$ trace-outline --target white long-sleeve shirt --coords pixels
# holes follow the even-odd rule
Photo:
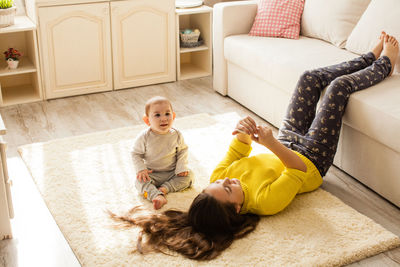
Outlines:
[[[132,152],[133,163],[136,169],[136,173],[147,168],[156,171],[171,171],[175,170],[175,175],[189,170],[187,166],[188,148],[181,133],[176,129],[172,128],[168,134],[157,134],[149,128],[140,133],[135,140]]]

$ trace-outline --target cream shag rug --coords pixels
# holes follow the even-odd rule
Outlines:
[[[180,256],[169,256],[159,253],[143,255],[131,252],[136,245],[139,228],[114,229],[115,224],[104,211],[108,209],[121,214],[137,204],[143,204],[146,209],[152,210],[152,204],[138,196],[134,184],[135,175],[130,156],[130,151],[135,137],[145,126],[139,125],[130,127],[22,146],[19,151],[49,209],[80,262],[84,266],[337,266],[353,262],[400,245],[400,239],[370,219],[354,210],[326,191],[319,189],[313,192],[297,196],[291,205],[279,214],[263,218],[255,231],[242,240],[238,240],[217,259],[207,262],[198,262],[186,259]],[[167,195],[168,203],[163,209],[170,208],[187,209],[193,199],[208,183],[208,176],[225,153],[232,137],[231,132],[239,117],[235,112],[215,116],[201,114],[177,119],[174,126],[182,131],[190,150],[190,166],[197,176],[192,188],[182,192]],[[266,150],[259,145],[255,145],[252,154]]]

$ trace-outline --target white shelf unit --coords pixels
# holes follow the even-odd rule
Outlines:
[[[12,183],[8,175],[7,161],[6,150],[7,145],[4,141],[2,135],[6,135],[6,129],[4,125],[3,121],[0,114],[0,240],[12,238],[12,232],[10,219],[14,218],[14,213],[11,195],[11,187]]]
[[[43,99],[40,83],[40,76],[38,64],[38,59],[36,33],[36,26],[27,16],[15,16],[15,24],[4,28],[0,28],[0,50],[2,53],[11,47],[16,49],[24,54],[20,59],[19,65],[17,69],[8,69],[3,53],[0,57],[0,106],[7,106],[17,104],[39,101]]]
[[[208,76],[212,74],[212,8],[207,6],[200,6],[202,7],[180,9],[176,9],[176,23],[177,45],[177,80],[183,80]],[[180,48],[180,31],[186,29],[200,29],[200,37],[204,40],[204,44],[198,47],[190,48]]]

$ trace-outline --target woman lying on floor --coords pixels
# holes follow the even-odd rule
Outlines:
[[[277,139],[272,134],[272,130],[264,126],[257,126],[254,120],[249,117],[240,120],[233,132],[234,138],[225,157],[212,173],[209,186],[202,191],[193,201],[188,211],[167,210],[158,215],[140,216],[111,216],[129,225],[139,225],[148,238],[145,244],[147,248],[158,251],[169,249],[192,259],[201,260],[213,259],[232,244],[234,240],[245,236],[254,230],[259,220],[259,215],[270,215],[278,213],[290,204],[297,194],[313,191],[322,184],[322,178],[332,164],[337,147],[343,114],[351,93],[368,88],[382,81],[392,73],[398,52],[398,40],[382,32],[377,44],[372,51],[353,60],[336,65],[305,72],[299,79]],[[268,148],[273,153],[250,156],[252,140]],[[316,111],[321,92],[327,85],[326,92],[322,98],[320,108]],[[138,241],[138,250],[143,251],[141,234]]]

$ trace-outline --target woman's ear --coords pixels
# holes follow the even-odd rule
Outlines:
[[[149,117],[146,115],[145,114],[142,118],[143,121],[149,126],[150,126]]]
[[[235,204],[235,207],[238,214],[239,214],[241,209],[241,205],[239,204]]]

